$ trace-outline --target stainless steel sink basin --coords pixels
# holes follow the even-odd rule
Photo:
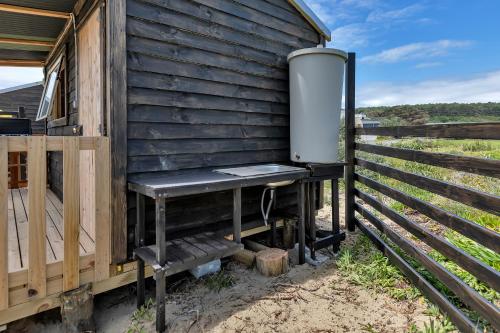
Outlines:
[[[214,170],[217,172],[242,177],[247,177],[286,172],[301,170],[303,169],[284,165],[275,164],[264,164],[260,165],[232,168],[218,169]]]

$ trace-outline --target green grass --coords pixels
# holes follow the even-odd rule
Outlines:
[[[222,269],[218,272],[210,275],[205,278],[204,281],[206,287],[213,291],[220,292],[222,289],[231,287],[235,284],[234,278],[231,274]]]
[[[353,247],[348,248],[344,247],[341,251],[337,264],[341,273],[349,279],[353,283],[378,292],[383,292],[398,300],[403,300],[414,299],[420,295],[417,289],[411,286],[404,276],[396,267],[389,263],[388,259],[379,251],[373,246],[371,242],[366,236],[362,235],[357,240]]]
[[[152,299],[148,299],[145,304],[138,309],[133,313],[131,318],[131,322],[127,330],[127,333],[145,333],[150,330],[146,330],[146,324],[152,322],[154,319],[154,303]]]
[[[409,172],[471,188],[495,195],[500,195],[500,180],[494,178],[481,176],[413,162],[379,156],[358,151],[356,156]],[[459,140],[404,139],[396,141],[378,140],[378,144],[389,145],[393,147],[493,159],[500,159],[500,141],[488,140]],[[457,215],[500,233],[500,217],[479,210],[415,187],[361,168],[357,168],[357,172],[397,189],[405,193],[431,203]],[[445,239],[474,257],[497,270],[500,270],[500,255],[462,235],[437,224],[433,223],[425,226],[432,231],[440,233]],[[428,253],[437,261],[487,299],[496,304],[500,303],[500,294],[467,272],[455,263],[436,251]],[[373,195],[399,213],[405,214],[412,220],[431,221],[410,208],[394,200],[388,198],[360,184],[356,184],[358,188]],[[479,320],[478,315],[470,311],[443,285],[416,262],[412,262],[413,266],[423,274],[439,290],[448,296],[450,300],[460,307],[475,321]],[[435,325],[426,327],[424,332],[444,332],[440,322]],[[488,324],[481,321],[484,326]]]

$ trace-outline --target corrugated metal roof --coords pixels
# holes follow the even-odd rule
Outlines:
[[[331,31],[314,12],[303,0],[288,0],[290,4],[292,4],[306,19],[320,34],[324,36],[327,41],[331,41]]]
[[[6,4],[32,8],[64,12],[71,12],[76,2],[75,0],[42,0],[44,1],[36,0],[1,0],[0,3],[2,4]]]
[[[56,39],[63,28],[66,20],[61,19],[16,13],[12,13],[0,11],[0,34],[7,34],[11,36],[19,36],[19,38],[25,37],[39,37]]]
[[[40,51],[32,51],[20,50],[4,49],[0,49],[0,60],[7,59],[30,60],[36,60],[45,59],[45,58],[48,54],[48,52]]]
[[[14,39],[55,41],[63,29],[66,22],[65,18],[50,17],[17,13],[5,11],[0,11],[0,37]],[[45,47],[7,43],[2,43],[0,46],[0,60],[44,60],[48,54]],[[69,13],[72,11],[77,0],[0,0],[0,4],[11,5],[30,8],[46,10]]]

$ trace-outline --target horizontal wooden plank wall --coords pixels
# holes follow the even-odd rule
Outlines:
[[[39,85],[3,93],[0,94],[0,110],[8,112],[17,112],[20,106],[25,108],[25,117],[31,120],[32,134],[45,134],[45,125],[44,121],[35,121],[38,108],[43,90],[43,84],[37,84]]]
[[[384,183],[384,176],[495,215],[500,216],[500,197],[492,193],[485,193],[470,187],[463,186],[394,168],[376,161],[373,156],[384,156],[496,178],[500,176],[500,162],[496,160],[421,151],[363,143],[356,143],[352,151],[359,150],[354,162],[356,169],[352,174],[355,181],[377,194],[372,196],[362,187],[354,188],[353,195],[359,199],[355,205],[355,209],[361,218],[356,218],[356,223],[393,262],[402,269],[415,284],[450,317],[461,331],[476,331],[474,323],[451,303],[443,300],[443,296],[436,290],[421,282],[426,280],[415,270],[407,268],[400,256],[394,255],[388,244],[377,235],[370,226],[361,220],[367,221],[413,259],[425,268],[467,306],[488,322],[494,330],[500,329],[500,312],[497,306],[485,298],[431,257],[409,238],[397,232],[394,223],[453,262],[496,291],[500,291],[500,273],[496,270],[476,257],[450,242],[430,228],[419,223],[406,213],[399,213],[384,202],[381,196],[388,197],[473,240],[496,252],[500,251],[500,234],[494,230],[482,226],[475,222],[456,215],[442,208],[405,193]],[[500,122],[495,123],[466,123],[356,129],[355,134],[364,134],[397,137],[423,137],[457,139],[500,139]]]
[[[318,33],[307,22],[286,0],[256,0],[248,1],[214,0],[127,0],[128,132],[128,174],[134,176],[143,173],[254,163],[285,162],[289,160],[289,111],[287,55],[294,50],[307,47],[315,47],[320,41]],[[198,212],[189,223],[195,224],[206,216],[216,219],[231,213],[231,208],[217,203]],[[179,216],[174,216],[175,221],[187,220]],[[180,200],[179,205],[193,205]]]

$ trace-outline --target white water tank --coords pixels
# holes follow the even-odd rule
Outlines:
[[[345,64],[348,56],[344,51],[328,48],[309,48],[295,51],[288,55],[288,60],[290,67],[290,128],[291,160],[295,162],[326,163],[337,163],[337,153],[339,137],[340,118]]]

